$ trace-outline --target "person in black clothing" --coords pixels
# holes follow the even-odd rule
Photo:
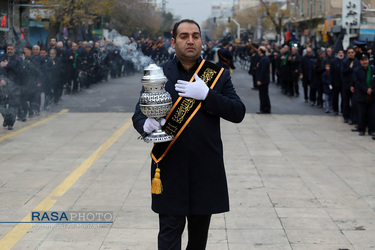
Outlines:
[[[15,53],[15,48],[13,44],[8,44],[6,51],[8,52],[0,57],[1,77],[1,88],[6,91],[6,100],[4,100],[6,105],[1,108],[1,113],[4,119],[3,126],[8,128],[8,130],[12,130],[14,124],[16,120],[17,110],[19,106],[20,102],[20,82],[18,77],[21,67],[21,62],[19,58]]]
[[[279,73],[281,80],[281,86],[282,92],[283,94],[291,96],[291,89],[293,89],[293,81],[292,60],[292,55],[291,55],[289,46],[285,45],[283,48],[283,52],[280,56],[279,67]]]
[[[270,57],[271,66],[271,70],[272,82],[275,83],[276,81],[276,63],[277,57],[279,53],[279,52],[276,45],[275,45],[273,49],[272,49],[269,57]]]
[[[93,52],[90,44],[88,44],[85,48],[83,52],[81,54],[81,58],[82,62],[80,70],[83,72],[84,72],[85,77],[83,77],[82,82],[82,86],[80,87],[90,88],[91,85],[94,81],[94,62],[95,64],[94,54]]]
[[[252,47],[251,45],[251,54],[250,63],[249,74],[252,75],[253,81],[253,85],[252,89],[254,90],[258,90],[258,87],[256,83],[256,73],[258,65],[258,63],[260,58],[257,52],[258,47],[257,45],[253,45]]]
[[[375,61],[373,51],[372,47],[371,49],[370,47],[367,51],[367,52],[369,56],[369,64],[373,66],[375,66]]]
[[[325,65],[328,64],[326,63],[331,64],[334,59],[335,59],[332,48],[330,47],[329,46],[326,50],[326,55],[323,61],[323,64]]]
[[[309,98],[309,86],[311,89],[311,83],[313,75],[313,63],[312,50],[310,47],[306,49],[306,55],[303,56],[301,62],[301,74],[303,78],[302,79],[302,83],[304,91],[304,98],[306,103],[308,102]]]
[[[72,42],[72,48],[68,50],[65,56],[65,60],[67,68],[66,69],[68,77],[67,82],[66,90],[67,94],[70,94],[71,92],[76,93],[78,90],[78,77],[81,64],[81,58],[78,52],[78,47],[77,43]],[[72,86],[72,81],[73,83],[73,89]]]
[[[342,69],[342,75],[343,85],[342,90],[343,112],[344,123],[354,124],[358,123],[357,122],[357,118],[354,98],[352,90],[353,70],[361,65],[355,56],[355,52],[353,48],[347,48],[347,58],[343,60]]]
[[[323,49],[319,51],[318,56],[314,61],[313,64],[313,73],[312,84],[310,90],[310,96],[311,106],[317,105],[318,107],[323,108],[323,89],[322,74],[324,73],[325,69],[325,68],[323,64],[323,60],[325,56],[325,49],[324,51]]]
[[[260,111],[256,113],[258,114],[270,114],[271,112],[271,105],[269,96],[268,91],[270,79],[270,58],[265,55],[266,51],[266,47],[262,46],[258,48],[258,53],[260,57],[260,59],[258,64],[258,68],[256,72],[256,79],[259,90],[260,107]]]
[[[299,56],[297,47],[292,47],[292,51],[291,58],[292,56],[291,66],[293,77],[293,84],[289,90],[292,97],[294,94],[297,98],[299,95],[299,79],[301,71],[301,57]]]
[[[229,42],[224,42],[221,48],[217,51],[219,59],[219,62],[216,64],[219,66],[230,70],[231,73],[232,69],[235,69],[235,67],[233,63],[233,55],[231,51],[229,50],[230,46]]]
[[[368,129],[368,134],[375,137],[375,68],[369,64],[369,59],[367,53],[363,53],[360,57],[360,66],[354,69],[353,75],[354,91],[356,96],[358,121],[358,129],[359,135],[363,136],[366,131],[366,126]]]
[[[62,79],[63,75],[63,70],[61,58],[57,56],[57,52],[55,49],[51,49],[49,53],[50,58],[49,62],[50,64],[49,69],[50,67],[49,77],[50,79],[53,92],[53,101],[55,105],[59,102],[62,95],[63,89]]]
[[[165,90],[170,92],[174,104],[181,95],[182,100],[188,100],[202,103],[201,107],[182,132],[158,166],[162,172],[160,178],[163,184],[163,190],[161,194],[152,194],[152,210],[159,214],[158,250],[181,250],[181,238],[187,219],[188,237],[187,250],[198,250],[206,248],[211,215],[229,211],[229,202],[220,131],[220,118],[237,123],[241,122],[245,114],[245,107],[236,93],[228,70],[224,70],[213,89],[209,89],[206,83],[194,74],[202,61],[201,57],[202,41],[199,25],[194,20],[182,20],[174,25],[172,43],[177,55],[174,58],[162,65],[164,74],[168,80],[165,85]],[[148,118],[141,112],[139,102],[132,118],[135,129],[141,134],[150,133],[158,128],[158,122],[153,118]],[[156,165],[153,160],[151,172],[155,173]],[[188,82],[194,76],[195,82]]]
[[[337,57],[331,61],[330,71],[331,75],[332,83],[332,88],[333,86],[331,97],[332,95],[332,105],[333,111],[335,115],[338,115],[339,111],[339,96],[341,95],[342,91],[342,84],[343,86],[342,79],[342,74],[341,74],[344,57],[344,53],[343,49],[340,49],[337,53]],[[341,99],[342,101],[342,96]]]
[[[28,114],[31,119],[34,115],[39,115],[40,111],[41,100],[42,82],[42,75],[41,70],[42,58],[39,56],[31,56],[32,48],[29,44],[24,47],[24,52],[21,56],[22,60],[22,66],[20,74],[21,78],[22,86],[22,92],[21,104],[18,117],[22,119]]]
[[[41,63],[40,67],[41,73],[41,77],[42,89],[45,95],[44,105],[44,109],[48,110],[51,103],[53,99],[53,87],[50,76],[51,76],[50,72],[52,63],[51,62],[46,49],[42,48],[40,52]]]

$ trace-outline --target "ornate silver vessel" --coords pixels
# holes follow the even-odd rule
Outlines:
[[[139,101],[141,110],[143,114],[149,117],[155,118],[159,123],[159,128],[147,136],[142,139],[147,142],[152,142],[156,143],[161,142],[171,141],[173,137],[166,134],[162,129],[160,123],[160,119],[166,116],[169,112],[172,107],[172,99],[169,93],[164,89],[164,85],[167,80],[168,79],[164,76],[162,68],[157,66],[156,64],[151,64],[144,69],[144,75],[142,78],[142,84],[144,88],[145,92],[141,96]]]

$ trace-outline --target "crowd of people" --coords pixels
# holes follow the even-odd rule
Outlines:
[[[313,50],[310,46],[302,47],[295,45],[285,45],[281,47],[262,44],[266,49],[265,54],[269,57],[271,81],[278,86],[283,94],[291,97],[300,95],[299,81],[302,80],[303,96],[305,102],[323,109],[327,113],[332,113],[336,116],[342,114],[344,122],[355,126],[352,131],[357,132],[362,136],[368,133],[375,141],[375,63],[372,48],[368,48],[364,42],[359,45],[355,45],[344,50],[340,48],[335,51],[332,47],[325,48],[323,47],[317,50]],[[253,77],[253,89],[258,91],[257,78],[256,76],[259,69],[260,55],[262,54],[258,45],[251,45],[247,46],[240,46],[237,50],[241,63],[245,68],[247,64],[249,72]]]
[[[202,58],[212,61],[217,61],[219,65],[230,70],[235,68],[233,62],[237,60],[253,77],[252,89],[258,91],[261,87],[260,99],[266,100],[267,108],[259,113],[271,113],[267,87],[261,86],[258,80],[259,68],[265,69],[264,65],[260,67],[260,59],[265,56],[269,59],[270,83],[275,83],[281,90],[282,94],[292,97],[300,95],[300,81],[302,81],[302,92],[305,102],[323,109],[327,113],[338,115],[342,114],[344,122],[355,126],[352,130],[363,136],[366,132],[375,138],[375,84],[374,57],[372,49],[363,44],[343,49],[323,48],[313,49],[309,46],[304,47],[293,44],[289,44],[282,46],[271,45],[264,42],[260,45],[252,44],[240,44],[205,42],[202,47]],[[133,62],[122,55],[121,49],[113,43],[104,40],[100,42],[85,41],[77,43],[69,41],[62,42],[52,38],[48,47],[26,45],[16,51],[16,46],[8,43],[4,54],[0,56],[0,109],[4,119],[3,126],[12,129],[16,119],[22,121],[39,114],[43,102],[45,110],[52,104],[57,104],[60,100],[63,93],[69,94],[77,92],[101,81],[134,73],[135,69]],[[174,51],[170,43],[160,37],[155,40],[146,39],[137,42],[136,48],[158,64],[172,58]],[[44,92],[44,102],[40,99]]]
[[[33,46],[29,44],[22,46],[14,44],[7,44],[4,49],[4,53],[0,56],[0,111],[4,118],[3,126],[12,131],[16,119],[25,122],[27,119],[40,114],[41,108],[48,109],[51,104],[58,104],[63,94],[73,94],[84,89],[89,88],[93,84],[108,80],[108,77],[114,78],[132,74],[134,71],[134,63],[120,53],[123,49],[108,41],[92,42],[93,41],[72,42],[68,40],[64,43],[60,41],[58,42],[56,38],[51,38],[48,48],[37,45]],[[44,93],[44,100],[42,100],[42,93]],[[44,107],[40,107],[43,103]]]

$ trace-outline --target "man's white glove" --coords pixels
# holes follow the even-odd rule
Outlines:
[[[175,85],[175,90],[179,92],[179,96],[183,97],[192,98],[198,100],[205,100],[208,94],[209,90],[209,89],[205,82],[199,78],[197,74],[194,75],[195,81],[196,82],[191,82],[180,80],[179,79]]]
[[[163,126],[165,124],[166,120],[163,118],[160,119],[160,124],[159,123],[155,118],[147,118],[143,126],[143,130],[148,134],[149,134],[158,129],[159,127],[159,125]]]

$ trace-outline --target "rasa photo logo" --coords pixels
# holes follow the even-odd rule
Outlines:
[[[113,212],[109,211],[31,211],[31,222],[38,223],[113,223]]]

